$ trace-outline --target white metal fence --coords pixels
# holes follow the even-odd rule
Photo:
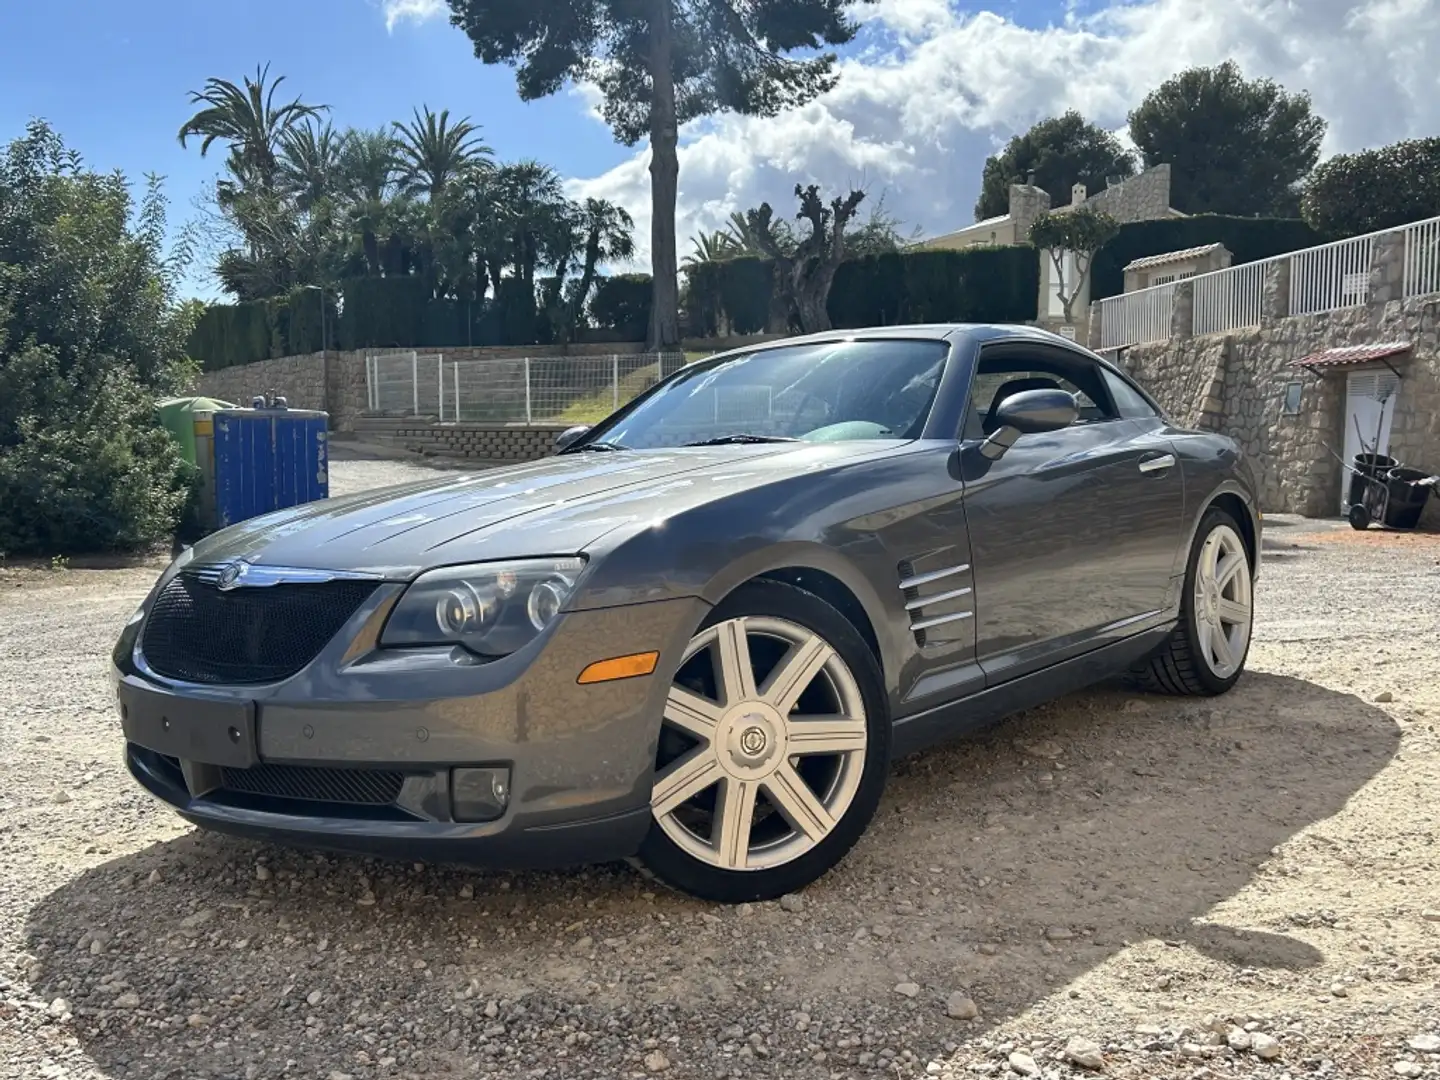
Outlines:
[[[1368,293],[1374,234],[1335,242],[1290,254],[1290,289],[1289,314],[1296,315],[1320,313],[1364,304]]]
[[[1165,340],[1170,337],[1176,283],[1172,282],[1101,300],[1101,348]]]
[[[1198,336],[1227,330],[1259,326],[1262,317],[1265,277],[1268,270],[1277,260],[1272,259],[1245,264],[1192,277],[1194,306],[1192,332]]]
[[[1408,298],[1436,293],[1440,293],[1440,217],[1404,226],[1405,246],[1403,282],[1404,297]]]
[[[1193,334],[1202,335],[1258,326],[1263,316],[1265,277],[1271,267],[1288,262],[1289,274],[1288,314],[1313,314],[1363,305],[1368,299],[1377,237],[1397,231],[1403,236],[1402,294],[1407,299],[1440,293],[1440,217],[1436,217],[1404,226],[1398,230],[1385,230],[1188,278],[1193,285]],[[1165,284],[1101,300],[1101,348],[1163,340],[1169,337],[1169,313],[1174,307],[1173,284]]]
[[[371,411],[436,416],[442,420],[496,423],[595,423],[684,365],[684,353],[648,353],[611,355],[452,360],[441,354],[398,352],[367,356],[368,403]]]

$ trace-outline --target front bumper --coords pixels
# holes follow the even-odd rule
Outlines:
[[[453,650],[380,651],[373,642],[400,586],[383,586],[304,670],[279,684],[231,688],[179,684],[153,674],[135,643],[143,622],[132,619],[115,650],[111,676],[119,704],[144,698],[148,719],[132,708],[123,716],[126,765],[139,784],[194,824],[217,831],[332,851],[515,868],[551,867],[606,861],[634,854],[648,829],[653,762],[669,679],[706,608],[702,601],[689,599],[568,613],[521,653],[484,664]],[[508,769],[508,800],[500,816],[484,823],[454,819],[450,771],[463,766]],[[661,653],[655,676],[581,686],[578,673],[597,660],[653,650]],[[251,748],[248,756],[227,749],[223,735],[233,727]]]

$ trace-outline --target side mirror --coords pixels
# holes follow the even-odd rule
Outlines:
[[[1073,424],[1079,416],[1079,409],[1074,395],[1059,389],[1040,389],[1019,392],[1006,397],[999,406],[995,415],[999,425],[981,446],[980,453],[988,459],[997,460],[1002,457],[1022,434],[1035,434],[1061,430]]]
[[[567,429],[557,436],[554,442],[554,448],[556,452],[562,451],[574,443],[585,434],[591,430],[591,425],[578,425]]]

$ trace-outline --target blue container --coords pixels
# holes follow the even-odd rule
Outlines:
[[[223,409],[214,413],[214,457],[217,528],[222,528],[269,512],[328,497],[328,415],[323,412],[299,409]]]

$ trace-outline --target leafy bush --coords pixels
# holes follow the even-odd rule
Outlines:
[[[1334,156],[1319,165],[1309,177],[1302,199],[1302,215],[1311,226],[1322,232],[1338,236],[1358,235],[1390,228],[1440,215],[1440,137],[1403,141],[1376,149]]]
[[[155,393],[175,390],[188,368],[183,346],[190,329],[191,307],[174,303],[174,286],[183,265],[163,258],[164,200],[154,182],[137,208],[122,176],[90,172],[47,125],[36,121],[0,155],[0,551],[45,553],[141,547],[169,536],[178,520],[192,476],[159,423],[154,408]]]
[[[590,315],[595,324],[604,329],[623,330],[642,339],[647,333],[653,299],[652,278],[644,274],[627,274],[600,279],[590,302]]]
[[[1091,268],[1091,299],[1096,300],[1123,293],[1125,266],[1135,259],[1220,242],[1232,253],[1234,264],[1248,263],[1323,243],[1332,237],[1320,233],[1300,219],[1238,217],[1206,214],[1190,217],[1121,224],[1118,234],[1097,252]]]

